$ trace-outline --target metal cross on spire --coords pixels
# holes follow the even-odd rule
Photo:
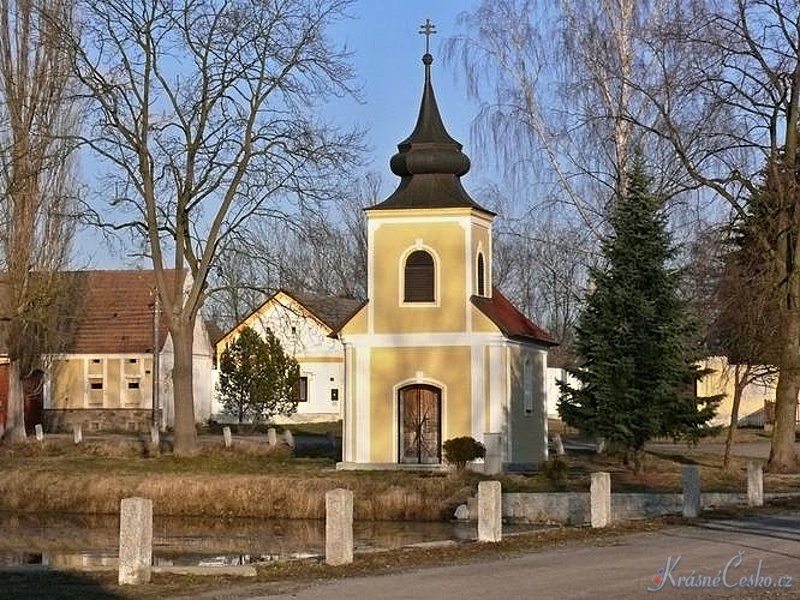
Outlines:
[[[436,26],[432,23],[431,23],[430,19],[426,19],[426,22],[420,26],[419,34],[424,34],[426,37],[426,54],[429,54],[429,49],[430,36],[436,33]]]

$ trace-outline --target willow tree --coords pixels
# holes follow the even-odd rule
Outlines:
[[[499,212],[504,217],[497,229],[501,242],[516,256],[507,269],[497,269],[521,290],[512,292],[517,302],[563,333],[562,341],[569,341],[575,322],[578,302],[585,290],[588,270],[599,258],[599,243],[608,228],[608,217],[614,206],[627,193],[626,179],[632,151],[638,147],[658,161],[663,144],[633,125],[630,116],[648,112],[645,97],[631,82],[651,79],[652,65],[641,59],[646,24],[660,15],[661,3],[636,0],[484,0],[459,15],[459,31],[445,43],[445,56],[463,76],[467,95],[480,105],[472,130],[478,148],[487,150],[487,159],[496,160],[515,184],[521,184],[512,204]],[[672,170],[665,168],[654,174],[654,188],[665,195],[679,189]],[[545,293],[547,307],[542,311],[528,297]],[[527,210],[511,219],[508,210],[522,206]],[[523,254],[536,254],[532,261]]]
[[[319,119],[315,105],[333,94],[350,94],[353,75],[345,49],[334,46],[326,35],[328,27],[343,16],[352,0],[89,0],[77,2],[82,20],[76,33],[64,32],[75,54],[74,69],[90,108],[91,128],[82,141],[103,163],[105,191],[113,189],[112,210],[101,215],[104,224],[131,231],[140,240],[153,265],[162,310],[174,347],[173,389],[175,408],[175,452],[183,455],[196,447],[192,370],[193,333],[206,293],[206,282],[220,251],[256,214],[286,214],[288,202],[327,197],[359,144],[358,135],[340,131]],[[171,268],[191,275],[169,287],[164,272]]]
[[[72,94],[70,51],[60,42],[60,32],[72,24],[72,1],[52,0],[42,3],[31,0],[0,0],[0,212],[3,222],[0,228],[0,249],[4,270],[0,300],[0,318],[5,326],[5,344],[10,362],[8,415],[6,437],[13,440],[25,437],[23,381],[35,382],[34,373],[41,368],[42,354],[56,349],[58,315],[63,299],[62,280],[57,274],[68,262],[74,230],[75,180],[69,138],[77,129],[77,112]]]

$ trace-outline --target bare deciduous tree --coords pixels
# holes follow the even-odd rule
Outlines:
[[[794,447],[797,398],[800,390],[800,245],[795,242],[800,234],[796,170],[798,151],[800,88],[800,8],[796,4],[770,0],[739,0],[727,3],[688,0],[669,4],[670,10],[661,23],[650,29],[648,54],[659,64],[660,76],[655,82],[630,81],[658,113],[658,118],[648,123],[631,114],[630,119],[671,144],[676,160],[689,176],[724,200],[738,217],[744,217],[767,164],[767,177],[774,181],[770,213],[752,223],[751,232],[770,274],[765,294],[774,294],[781,327],[777,345],[779,376],[776,395],[776,419],[769,462],[770,469],[781,471],[795,470],[798,465]]]
[[[93,130],[82,141],[105,161],[110,182],[116,184],[114,228],[131,228],[146,239],[164,315],[174,345],[175,361],[172,374],[175,409],[175,450],[179,455],[192,451],[196,445],[192,374],[193,329],[207,292],[207,280],[221,249],[258,214],[286,214],[286,203],[326,197],[338,186],[337,177],[359,149],[360,137],[354,132],[342,132],[318,120],[311,107],[331,94],[349,94],[353,75],[346,50],[334,46],[327,37],[327,26],[341,18],[352,0],[298,0],[250,2],[231,0],[93,0],[79,3],[83,27],[69,39],[76,55],[74,70],[94,111]],[[169,268],[191,272],[191,283],[168,287],[164,273]]]
[[[58,0],[42,3],[32,0],[1,0],[0,5],[0,190],[0,210],[4,224],[0,230],[0,250],[4,271],[1,315],[6,327],[6,346],[10,362],[7,437],[14,440],[25,437],[23,383],[38,385],[34,373],[42,368],[42,353],[54,351],[64,279],[57,275],[68,263],[75,224],[73,220],[76,189],[71,147],[66,137],[76,132],[78,114],[71,95],[70,56],[60,42],[59,28],[70,28],[72,21],[72,1]]]
[[[527,288],[511,296],[566,341],[585,292],[586,267],[599,259],[598,243],[607,227],[609,208],[626,193],[625,178],[630,155],[637,148],[651,161],[670,165],[659,159],[666,144],[631,123],[631,113],[644,120],[651,114],[644,95],[630,81],[650,80],[653,65],[642,57],[644,27],[660,15],[661,3],[632,0],[561,0],[557,3],[537,0],[487,0],[459,17],[461,33],[445,41],[445,58],[465,72],[467,94],[480,103],[472,132],[477,147],[496,159],[517,187],[515,205],[523,204],[528,212],[521,220],[519,214],[498,223],[499,244],[496,262],[514,256],[518,264],[499,265],[498,273],[515,273],[508,281]],[[683,190],[685,175],[667,167],[655,173],[654,190],[668,198]],[[530,303],[530,295],[547,293],[548,314]]]
[[[778,335],[779,325],[772,288],[765,276],[763,258],[756,247],[752,246],[743,223],[720,228],[716,227],[702,233],[693,244],[693,260],[689,271],[693,280],[694,310],[707,325],[707,346],[711,352],[723,356],[721,380],[731,384],[733,393],[731,400],[730,423],[727,431],[723,456],[723,468],[728,468],[738,428],[741,403],[748,385],[773,385],[777,376],[775,348],[772,342]]]
[[[656,148],[645,147],[650,142],[632,125],[628,115],[647,112],[642,95],[629,83],[633,79],[649,78],[650,64],[640,58],[642,26],[658,13],[659,4],[632,0],[563,0],[557,3],[534,0],[488,0],[458,18],[463,33],[450,38],[445,45],[445,58],[457,63],[465,73],[467,93],[481,104],[473,129],[479,147],[490,148],[503,168],[537,184],[558,203],[572,207],[568,217],[594,232],[598,240],[606,220],[608,204],[625,193],[625,172],[630,154],[636,146],[653,159]],[[666,196],[663,182],[655,182],[659,192]],[[668,180],[671,173],[658,173],[659,177]]]

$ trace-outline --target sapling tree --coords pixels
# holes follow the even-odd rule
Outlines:
[[[300,378],[299,366],[296,360],[285,353],[278,338],[267,328],[263,338],[252,328],[244,327],[238,336],[223,352],[220,358],[220,380],[218,386],[225,412],[236,416],[239,422],[252,421],[257,424],[267,422],[276,415],[289,415],[295,412],[298,400],[296,388]]]

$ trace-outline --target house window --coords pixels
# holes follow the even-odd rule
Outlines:
[[[128,361],[129,364],[137,364],[138,360],[139,359],[133,358],[129,358]]]
[[[142,395],[141,384],[139,378],[130,377],[126,379],[123,402],[124,407],[137,407],[141,405],[142,399]]]
[[[526,356],[524,361],[523,376],[524,411],[526,415],[530,415],[533,413],[534,405],[534,378],[533,361],[531,356]]]
[[[88,381],[88,403],[89,407],[102,407],[104,402],[104,382],[102,378],[94,376],[96,377],[90,377]]]
[[[308,377],[300,377],[295,386],[295,397],[297,402],[308,402]]]
[[[485,295],[485,270],[483,254],[479,253],[477,257],[477,293],[480,297]]]
[[[87,374],[92,378],[102,379],[104,372],[104,359],[95,358],[88,361],[87,370]]]
[[[435,276],[434,261],[432,256],[427,252],[420,250],[413,252],[407,257],[404,270],[404,301],[412,303],[417,302],[435,302],[435,292],[434,288]]]

